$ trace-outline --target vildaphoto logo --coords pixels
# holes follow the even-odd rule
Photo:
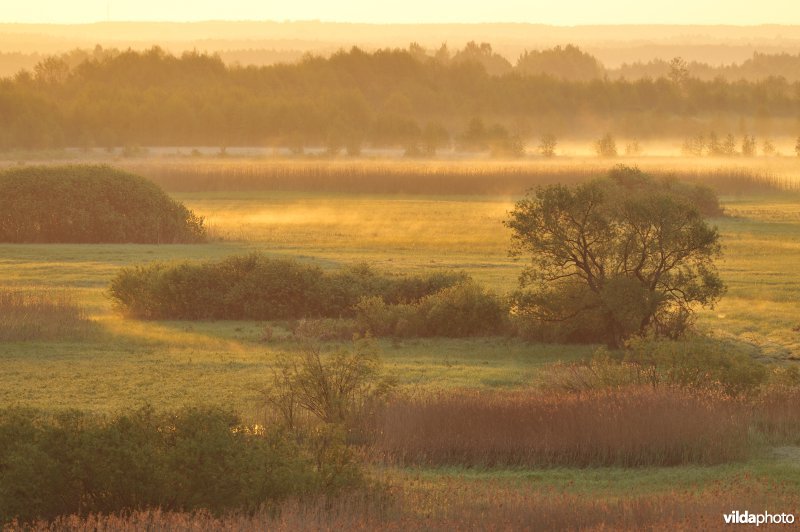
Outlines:
[[[751,513],[748,511],[741,512],[737,510],[727,514],[723,514],[725,524],[746,524],[759,526],[763,524],[793,524],[795,521],[795,517],[793,514],[781,513],[771,514],[767,512],[759,513]]]

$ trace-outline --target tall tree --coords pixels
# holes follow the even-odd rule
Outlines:
[[[520,277],[521,290],[516,299],[516,311],[541,323],[560,324],[568,340],[603,341],[616,348],[629,336],[648,332],[675,337],[686,331],[696,306],[713,306],[725,290],[713,264],[720,252],[719,233],[704,220],[688,188],[655,181],[636,169],[619,167],[609,177],[570,188],[560,185],[541,187],[518,202],[505,223],[512,232],[512,256],[529,258],[529,262]]]

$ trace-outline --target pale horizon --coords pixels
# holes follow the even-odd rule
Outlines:
[[[788,7],[781,0],[766,0],[760,3],[755,13],[751,3],[737,0],[721,6],[719,2],[682,0],[642,3],[625,0],[613,0],[601,3],[582,0],[566,0],[554,6],[551,2],[522,2],[514,0],[501,0],[489,4],[467,5],[451,1],[433,3],[420,0],[408,0],[402,4],[402,9],[361,0],[334,3],[308,0],[278,5],[272,2],[260,2],[253,0],[233,0],[222,5],[218,2],[137,0],[77,0],[67,3],[57,0],[30,0],[24,4],[20,3],[0,7],[0,23],[41,24],[82,24],[102,22],[199,22],[222,21],[325,22],[379,24],[461,24],[486,23],[526,23],[559,26],[608,25],[728,25],[737,26],[792,25],[800,24],[800,7]]]

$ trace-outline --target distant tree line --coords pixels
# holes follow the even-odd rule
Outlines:
[[[145,145],[209,145],[213,146],[256,145],[286,146],[299,153],[309,146],[326,146],[330,152],[358,154],[363,146],[405,148],[408,155],[431,155],[450,144],[465,150],[491,150],[499,156],[519,155],[525,138],[582,133],[595,137],[605,131],[641,138],[668,135],[683,136],[709,130],[709,123],[727,122],[728,130],[743,122],[765,130],[781,125],[792,134],[800,107],[800,85],[777,77],[755,82],[702,81],[673,67],[668,76],[635,80],[598,78],[599,62],[573,46],[523,54],[515,69],[487,44],[470,43],[465,49],[452,53],[444,46],[432,52],[414,44],[408,49],[380,50],[370,54],[356,48],[326,58],[307,56],[298,63],[256,67],[226,66],[220,57],[193,52],[176,57],[157,47],[144,52],[96,50],[92,53],[46,58],[33,69],[0,82],[0,149],[34,149],[67,146],[98,148]],[[540,153],[549,153],[546,141]]]

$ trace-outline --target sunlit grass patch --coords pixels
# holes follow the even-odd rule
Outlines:
[[[70,292],[63,290],[46,290],[24,291],[0,288],[0,341],[20,341],[66,339],[82,339],[88,337],[95,329],[94,324],[88,319],[84,310],[75,300]]]

